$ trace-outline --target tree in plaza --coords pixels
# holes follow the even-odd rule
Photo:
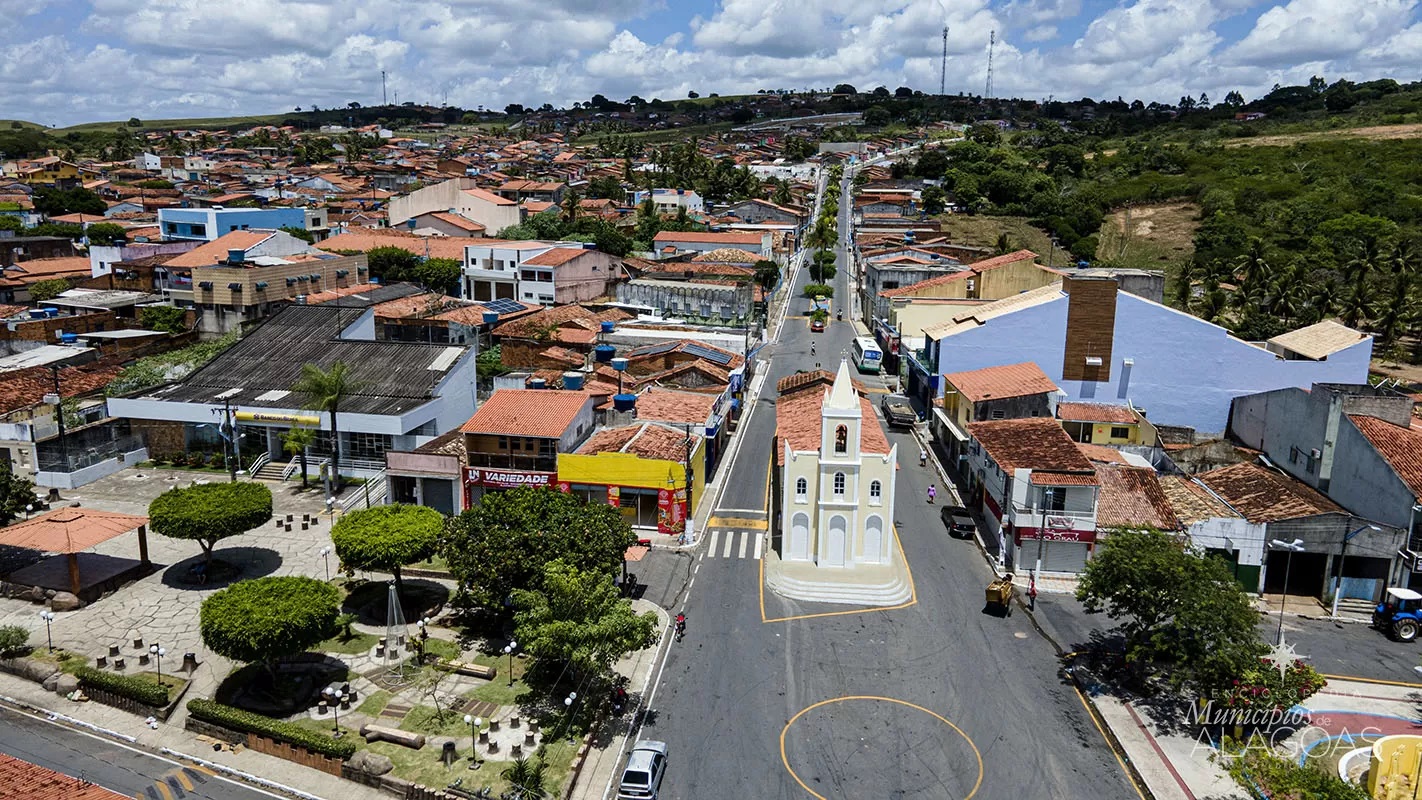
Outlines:
[[[8,463],[0,463],[0,526],[6,525],[19,516],[27,513],[27,506],[33,505],[37,500],[32,481],[15,474]]]
[[[546,796],[545,783],[545,764],[541,758],[529,759],[521,756],[514,759],[511,765],[501,772],[501,777],[510,783],[512,800],[540,800]]]
[[[336,587],[319,580],[302,576],[272,577],[241,581],[213,594],[203,601],[200,611],[200,631],[204,645],[218,654],[235,661],[262,664],[270,673],[277,658],[301,653],[330,636],[336,625],[342,593]]]
[[[346,363],[338,361],[325,370],[311,363],[303,364],[301,376],[292,387],[292,391],[305,396],[307,401],[307,408],[328,413],[331,420],[332,452],[332,473],[335,491],[339,493],[343,485],[340,470],[340,444],[338,428],[339,407],[358,387]]]
[[[308,427],[297,426],[289,429],[282,435],[283,449],[299,460],[302,480],[302,491],[309,489],[307,451],[314,442],[316,437],[316,430]]]
[[[1265,652],[1256,630],[1259,613],[1221,560],[1196,556],[1179,539],[1152,529],[1116,529],[1106,536],[1104,545],[1084,570],[1075,595],[1091,613],[1103,612],[1118,622],[1125,641],[1125,659],[1141,677],[1153,667],[1170,665],[1166,676],[1175,687],[1190,685],[1205,693],[1214,692],[1245,672]]]
[[[544,567],[540,590],[515,589],[513,595],[517,639],[528,652],[539,658],[562,663],[582,678],[602,676],[623,656],[651,646],[657,639],[657,621],[655,613],[635,614],[629,601],[622,598],[610,575],[604,572],[579,570],[555,559]]]
[[[331,529],[332,541],[341,564],[347,569],[388,571],[394,577],[397,593],[403,592],[401,569],[405,565],[429,558],[434,552],[444,526],[444,517],[437,510],[417,505],[393,504],[352,511],[341,517]]]
[[[470,606],[500,610],[515,588],[540,590],[546,564],[557,559],[578,570],[610,575],[622,566],[626,549],[637,541],[618,509],[599,503],[587,504],[575,496],[548,489],[524,487],[507,491],[486,493],[479,504],[449,521],[439,549],[452,575],[460,582],[460,602]]]
[[[203,484],[173,488],[156,497],[148,507],[149,525],[155,533],[173,538],[197,541],[201,545],[207,563],[211,563],[214,545],[222,539],[242,534],[272,520],[272,493],[264,484],[250,482]]]

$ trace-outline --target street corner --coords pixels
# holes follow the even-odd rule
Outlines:
[[[787,721],[779,736],[782,763],[789,776],[810,796],[823,800],[890,795],[905,799],[954,797],[968,799],[974,797],[982,786],[985,770],[981,752],[969,734],[938,711],[898,698],[867,695],[853,695],[822,700],[799,711]]]

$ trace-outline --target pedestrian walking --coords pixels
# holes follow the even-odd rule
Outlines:
[[[936,497],[936,486],[931,484],[927,491],[928,504],[934,504]]]
[[[921,447],[920,454],[920,467],[926,466],[927,456],[928,455],[925,449]]]

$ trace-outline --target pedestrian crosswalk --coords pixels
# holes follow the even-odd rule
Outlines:
[[[708,558],[761,560],[767,533],[764,531],[711,529],[703,557]]]

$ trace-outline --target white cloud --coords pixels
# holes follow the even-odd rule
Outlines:
[[[1226,59],[1242,64],[1275,65],[1342,58],[1361,50],[1380,37],[1404,27],[1408,23],[1417,4],[1416,0],[1292,0],[1286,4],[1273,7],[1261,14],[1250,32],[1226,53]]]

